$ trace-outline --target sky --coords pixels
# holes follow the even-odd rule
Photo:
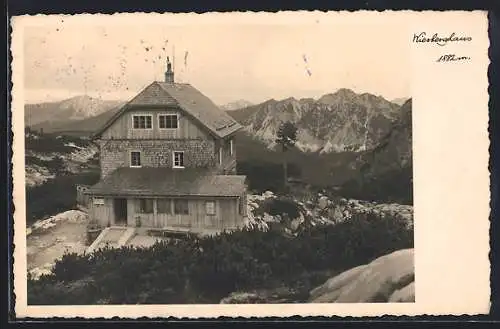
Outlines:
[[[270,99],[317,97],[347,87],[357,92],[367,92],[390,99],[410,96],[410,72],[409,33],[402,26],[400,20],[374,14],[373,19],[363,20],[346,18],[325,23],[315,20],[298,23],[283,21],[277,22],[247,19],[230,23],[219,20],[205,21],[201,24],[195,19],[171,22],[167,19],[147,20],[149,19],[126,20],[100,19],[93,22],[74,20],[69,16],[42,24],[24,27],[24,79],[25,101],[29,103],[59,100],[85,94],[103,99],[128,100],[153,81],[163,80],[167,55],[174,62],[175,82],[190,83],[219,105],[242,99],[257,103]]]

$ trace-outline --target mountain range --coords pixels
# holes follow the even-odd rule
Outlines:
[[[347,197],[412,204],[412,103],[411,98],[400,106],[381,97],[368,94],[357,94],[348,89],[341,89],[333,93],[327,94],[317,99],[296,99],[272,100],[227,112],[245,127],[237,134],[235,146],[238,157],[238,172],[246,175],[254,185],[250,188],[260,190],[272,189],[282,184],[280,170],[283,158],[282,152],[275,152],[274,135],[282,121],[292,120],[299,129],[297,147],[287,152],[290,176],[317,187],[331,188]],[[45,134],[89,136],[120,109],[120,102],[95,100],[87,96],[66,101],[26,106],[28,119],[31,115],[31,123],[27,120],[25,124],[35,131],[43,130]]]
[[[307,98],[298,100],[293,97],[278,101],[273,99],[260,104],[229,112],[227,112],[243,125],[247,133],[265,142],[270,148],[274,148],[274,141],[278,127],[283,121],[291,121],[298,127],[298,136],[296,145],[300,150],[305,151],[325,153],[349,151],[362,151],[374,148],[391,127],[391,123],[397,118],[400,106],[381,97],[366,93],[358,94],[348,89],[341,89],[333,93],[324,95],[318,99]]]
[[[96,117],[118,107],[125,102],[121,101],[103,100],[84,95],[82,96],[76,96],[65,100],[54,102],[48,102],[36,104],[26,104],[24,116],[25,120],[25,125],[37,130],[42,129],[47,132],[53,132],[71,130],[73,126],[77,126],[86,119],[90,119],[94,121]]]
[[[363,196],[364,199],[373,199],[378,200],[382,199],[388,202],[395,202],[399,203],[412,204],[413,196],[412,123],[412,100],[408,99],[403,105],[400,110],[396,119],[392,124],[386,135],[382,137],[379,144],[373,149],[359,154],[350,166],[353,170],[352,178],[343,184],[343,192],[345,196],[354,197]]]
[[[274,149],[274,139],[279,126],[283,121],[292,121],[298,128],[297,149],[304,152],[326,153],[352,151],[359,152],[375,148],[399,115],[400,106],[381,97],[366,93],[358,94],[348,89],[341,89],[333,93],[326,94],[317,99],[308,98],[298,99],[292,97],[282,100],[273,99],[255,105],[243,100],[230,103],[223,106],[232,117],[244,126],[244,132],[251,137],[263,143],[270,149]],[[117,101],[106,101],[85,96],[79,96],[58,102],[25,105],[25,115],[26,125],[35,130],[42,130],[47,133],[66,133],[76,135],[89,135],[117,111],[123,102]]]
[[[409,167],[412,165],[412,100],[408,99],[403,105],[399,111],[397,118],[392,124],[391,128],[375,148],[366,153],[361,156],[362,169],[364,173],[369,175],[380,174],[385,170],[387,171]]]
[[[254,104],[246,100],[240,99],[242,100],[237,100],[232,102],[226,103],[228,104],[219,105],[220,108],[226,111],[231,111],[240,109],[248,107],[253,105]]]

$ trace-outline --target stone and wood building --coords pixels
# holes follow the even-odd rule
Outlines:
[[[164,81],[154,81],[124,105],[94,134],[93,139],[100,149],[100,182],[81,191],[89,200],[87,207],[91,218],[100,228],[117,226],[198,232],[230,230],[243,226],[246,210],[246,176],[236,175],[235,134],[243,127],[217,106],[206,96],[189,84],[175,83],[171,65],[168,61]]]

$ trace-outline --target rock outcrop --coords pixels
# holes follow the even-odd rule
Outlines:
[[[253,290],[249,292],[234,292],[220,300],[220,304],[273,304],[292,303],[303,302],[307,297],[304,293],[292,288],[282,286],[282,287],[267,289]]]
[[[312,290],[310,294],[309,302],[314,303],[356,303],[391,302],[415,302],[414,267],[414,249],[403,249],[381,257],[368,264],[359,266],[344,272],[330,279],[320,286]]]
[[[348,151],[364,151],[374,148],[390,128],[392,123],[398,115],[400,106],[390,102],[381,97],[366,93],[358,94],[351,90],[343,88],[333,93],[324,95],[318,99],[296,99],[292,97],[281,100],[272,100],[228,113],[244,126],[247,133],[266,143],[270,148],[274,148],[276,132],[281,123],[288,121],[292,122],[299,128],[296,145],[299,150],[326,153]]]
[[[323,224],[329,224],[333,225],[350,219],[353,215],[360,214],[372,214],[380,216],[381,218],[388,217],[404,221],[410,230],[413,228],[413,207],[408,205],[392,204],[376,204],[378,203],[343,198],[337,199],[333,199],[319,192],[316,197],[304,202],[294,199],[286,199],[286,201],[291,207],[296,209],[296,216],[291,215],[285,216],[282,214],[271,214],[267,211],[270,203],[275,202],[272,200],[284,200],[270,191],[267,191],[261,195],[248,195],[247,200],[247,227],[252,228],[256,228],[265,231],[275,224],[281,224],[285,230],[294,235],[306,222],[313,226]]]

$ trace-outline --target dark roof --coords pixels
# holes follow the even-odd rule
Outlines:
[[[151,167],[147,168],[133,168],[126,167],[122,168],[118,168],[95,185],[89,188],[87,193],[101,195],[155,196],[215,196],[228,197],[240,196],[246,191],[245,176],[235,175],[219,175],[213,174],[213,169],[189,168],[180,169],[168,168],[155,168]]]
[[[124,106],[109,120],[102,127],[94,136],[98,136],[104,132],[111,124],[127,110],[135,107],[148,106],[157,106],[176,107],[180,108],[208,129],[214,135],[221,138],[225,137],[233,133],[242,128],[234,119],[216,105],[206,96],[189,84],[182,84],[178,83],[172,84],[164,82],[153,82]]]

